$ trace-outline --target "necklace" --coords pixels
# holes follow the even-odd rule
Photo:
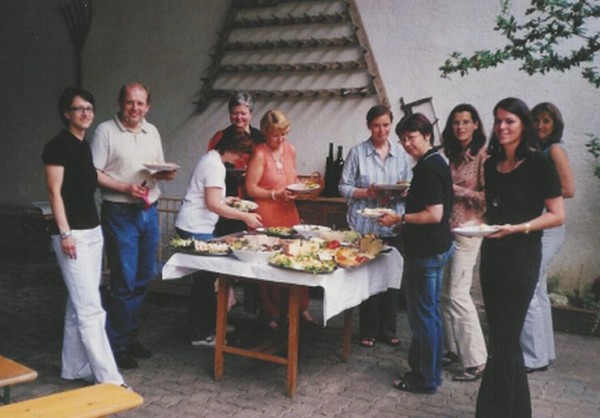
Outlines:
[[[283,156],[278,150],[277,155],[277,159],[275,152],[273,152],[271,153],[273,160],[274,160],[276,169],[278,173],[282,173],[283,171],[283,165],[282,158]]]

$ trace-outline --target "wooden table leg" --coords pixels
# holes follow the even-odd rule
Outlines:
[[[222,275],[218,280],[217,307],[216,330],[216,338],[214,360],[214,377],[216,381],[222,379],[224,370],[224,355],[223,350],[225,343],[228,310],[227,309],[228,299],[229,279]]]
[[[293,397],[297,388],[298,362],[299,319],[300,299],[300,291],[301,287],[292,284],[289,288],[288,315],[288,344],[287,367],[287,388],[288,396]]]
[[[347,362],[349,358],[352,333],[352,307],[344,311],[344,322],[343,335],[342,358],[342,362]]]

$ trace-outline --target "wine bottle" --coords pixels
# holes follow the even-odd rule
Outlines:
[[[325,186],[324,195],[327,197],[331,197],[333,194],[334,188],[337,187],[334,183],[334,147],[333,143],[329,143],[329,151],[328,155],[326,159],[325,178]]]
[[[333,192],[332,196],[340,196],[338,187],[340,182],[343,170],[344,165],[343,150],[343,146],[338,146],[337,151],[337,157],[333,164],[334,168],[334,183]]]

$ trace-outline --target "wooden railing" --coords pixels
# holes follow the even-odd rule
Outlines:
[[[175,228],[175,220],[182,202],[180,198],[165,196],[159,198],[158,206],[160,233],[160,242],[157,256],[157,260],[162,263],[167,261],[172,254],[169,243],[174,234]]]

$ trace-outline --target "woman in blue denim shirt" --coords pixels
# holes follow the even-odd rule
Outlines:
[[[339,186],[340,194],[348,201],[347,218],[349,226],[362,234],[374,234],[400,250],[398,233],[391,228],[379,225],[375,219],[360,216],[359,212],[366,208],[378,206],[378,193],[374,186],[376,184],[393,184],[411,179],[410,163],[408,156],[400,146],[388,139],[392,124],[393,116],[389,108],[382,105],[376,105],[369,110],[366,117],[367,126],[371,134],[370,138],[352,147],[347,157]],[[398,292],[392,288],[371,297],[360,305],[360,344],[365,347],[373,347],[376,338],[396,347],[400,343],[396,331],[396,321]],[[399,213],[404,213],[404,202],[399,194],[387,196],[390,200],[387,205]]]

